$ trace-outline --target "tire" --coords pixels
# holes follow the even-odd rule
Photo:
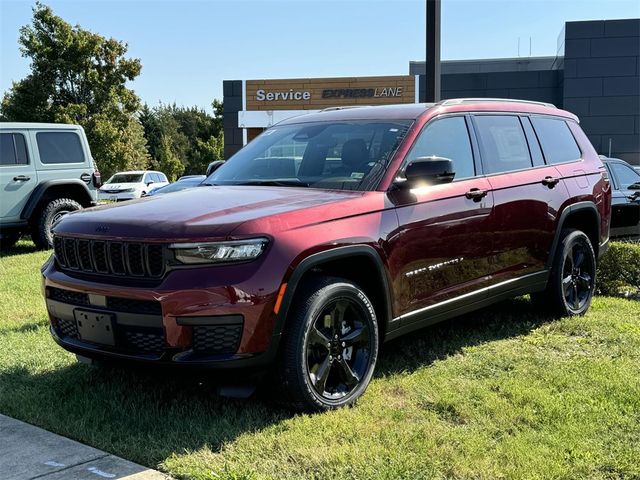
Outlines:
[[[37,218],[33,219],[32,225],[31,238],[38,249],[47,249],[52,248],[53,242],[52,227],[60,218],[68,213],[82,209],[82,206],[74,200],[67,198],[58,198],[50,201],[44,205]]]
[[[312,412],[324,411],[352,405],[366,390],[374,371],[379,349],[379,331],[374,308],[362,290],[348,280],[329,277],[319,277],[310,280],[297,292],[289,317],[278,364],[278,370],[282,396],[278,400],[297,410]]]
[[[596,258],[591,242],[586,234],[581,231],[572,229],[566,229],[561,232],[561,240],[556,250],[548,283],[545,291],[531,296],[535,302],[555,316],[559,317],[584,315],[587,311],[591,304],[595,290]]]
[[[11,249],[17,242],[20,239],[21,235],[19,232],[10,232],[8,233],[0,233],[0,251],[5,251]]]

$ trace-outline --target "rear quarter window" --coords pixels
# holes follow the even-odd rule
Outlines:
[[[532,117],[531,121],[535,130],[541,145],[543,153],[548,164],[556,164],[569,162],[581,159],[581,152],[565,120],[556,118]]]
[[[41,163],[46,164],[84,163],[85,159],[79,136],[75,133],[71,132],[38,132],[36,137]]]

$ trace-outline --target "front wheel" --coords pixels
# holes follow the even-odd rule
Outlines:
[[[548,285],[546,291],[535,296],[539,303],[545,303],[550,308],[552,313],[558,316],[567,316],[584,315],[590,306],[595,291],[596,259],[591,242],[586,234],[580,230],[562,230],[562,239],[556,251]]]
[[[53,237],[52,228],[64,215],[82,208],[80,204],[74,200],[67,198],[58,198],[50,201],[43,207],[37,219],[33,222],[31,234],[32,239],[38,249],[44,249],[52,248],[53,244]]]
[[[336,278],[315,278],[306,283],[297,294],[287,325],[279,367],[280,377],[287,403],[298,410],[313,411],[324,411],[353,404],[365,391],[371,379],[378,355],[379,341],[379,332],[374,308],[365,294],[359,287],[347,280]]]

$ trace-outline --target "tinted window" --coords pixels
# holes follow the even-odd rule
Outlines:
[[[525,117],[520,117],[526,135],[530,153],[532,158],[533,164],[535,166],[540,166],[545,164],[543,155],[537,138],[533,129],[529,118]]]
[[[142,180],[142,174],[129,174],[124,173],[120,174],[116,174],[109,179],[106,183],[110,184],[121,183],[140,183]]]
[[[482,151],[482,160],[485,173],[490,174],[524,169],[532,166],[528,145],[519,118],[515,116],[480,115],[475,118],[479,140]]]
[[[237,153],[207,178],[206,183],[218,185],[259,184],[367,191],[374,189],[385,173],[388,163],[411,125],[411,120],[336,121],[275,126],[265,131]]]
[[[16,155],[13,138],[13,134],[0,134],[0,165],[16,165]]]
[[[0,135],[0,165],[23,165],[28,164],[28,157],[24,135],[15,133],[5,133]]]
[[[554,164],[567,162],[577,160],[581,158],[581,153],[571,132],[568,126],[564,120],[560,119],[540,117],[532,117],[531,120],[540,141],[545,158],[549,164]]]
[[[84,156],[80,140],[77,134],[70,132],[39,132],[36,136],[41,162],[45,164],[80,163],[84,163]]]
[[[611,163],[610,166],[613,171],[620,189],[625,191],[631,185],[635,183],[640,183],[640,173],[637,172],[632,168],[623,164],[615,163]]]
[[[406,164],[419,157],[436,156],[443,157],[452,160],[455,173],[455,180],[473,177],[475,173],[472,150],[468,131],[464,117],[458,116],[440,119],[429,123],[417,139],[408,154]]]

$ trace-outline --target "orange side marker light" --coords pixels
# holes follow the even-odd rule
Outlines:
[[[275,305],[273,310],[275,314],[278,314],[283,298],[285,292],[287,287],[287,283],[283,283],[280,288],[279,291]]]

